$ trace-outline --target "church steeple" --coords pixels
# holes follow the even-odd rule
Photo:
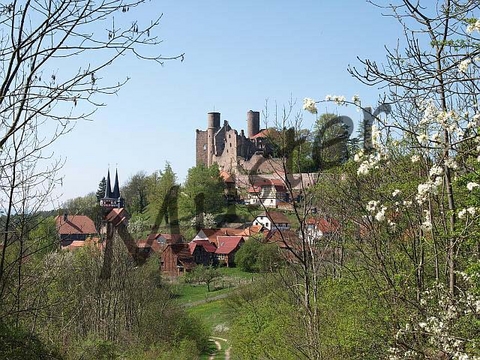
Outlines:
[[[110,171],[108,170],[107,176],[106,180],[105,195],[100,201],[100,206],[106,210],[110,210],[114,208],[124,208],[124,200],[125,199],[121,198],[118,177],[118,172],[116,169],[115,176],[114,187],[112,192],[111,186]]]
[[[120,198],[120,193],[118,177],[118,172],[116,168],[115,179],[114,187],[113,192],[113,193],[111,197],[116,199]]]
[[[110,178],[110,174],[109,170],[108,170],[106,182],[105,194],[104,198],[110,198],[112,197],[111,184]]]

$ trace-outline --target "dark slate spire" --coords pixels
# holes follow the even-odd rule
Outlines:
[[[112,198],[116,199],[120,198],[120,193],[118,177],[118,172],[116,169],[115,180],[114,187],[113,191]]]
[[[111,198],[112,196],[111,186],[110,177],[110,173],[108,169],[106,184],[105,194],[104,198]]]

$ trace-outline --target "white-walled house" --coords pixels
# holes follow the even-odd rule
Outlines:
[[[290,229],[290,222],[286,215],[280,212],[276,211],[269,211],[261,214],[256,217],[253,221],[253,225],[261,225],[268,230],[277,229],[281,230],[286,229]]]
[[[262,179],[251,186],[248,190],[248,197],[247,202],[251,205],[262,205],[266,207],[271,207],[276,208],[280,205],[289,202],[289,198],[287,190],[282,180],[278,179]]]

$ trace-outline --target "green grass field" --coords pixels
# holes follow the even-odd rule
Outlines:
[[[179,304],[184,305],[189,313],[200,319],[209,327],[213,336],[217,336],[228,341],[216,339],[222,345],[222,350],[217,353],[216,347],[213,341],[209,344],[209,350],[200,358],[203,360],[209,359],[213,354],[216,360],[225,359],[225,350],[229,347],[228,340],[228,329],[230,326],[230,318],[231,314],[225,299],[235,288],[253,282],[258,274],[247,273],[242,271],[238,268],[219,268],[218,271],[222,274],[221,278],[215,280],[211,287],[211,291],[207,292],[207,286],[203,284],[188,284],[181,281],[172,288]]]

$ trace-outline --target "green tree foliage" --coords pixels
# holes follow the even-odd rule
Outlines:
[[[98,190],[96,191],[96,195],[97,201],[99,201],[105,196],[106,188],[106,179],[107,178],[103,177],[99,184]]]
[[[145,211],[148,205],[148,201],[147,194],[149,178],[144,171],[140,171],[131,177],[130,178],[121,189],[121,194],[125,201],[125,207],[129,214],[142,213]]]
[[[235,255],[235,262],[238,267],[247,272],[267,272],[276,270],[284,261],[279,251],[278,245],[274,244],[265,244],[252,237],[245,242]]]
[[[103,213],[98,201],[95,193],[92,192],[87,195],[68,200],[62,206],[64,210],[67,214],[74,215],[85,215],[94,221],[97,229],[101,228],[100,227],[103,216]]]
[[[0,359],[19,360],[50,359],[48,360],[62,359],[62,357],[56,348],[50,347],[44,343],[35,335],[23,329],[12,327],[0,322]]]
[[[229,306],[232,310],[232,322],[230,332],[230,339],[232,346],[232,358],[240,359],[306,359],[301,349],[295,349],[296,333],[298,336],[298,311],[286,301],[286,292],[277,290],[283,288],[282,284],[269,278],[263,278],[248,286],[240,288],[228,300]]]
[[[336,122],[337,115],[329,113],[324,113],[316,121],[313,133],[312,156],[316,169],[321,170],[331,167],[333,164],[337,166],[346,162],[349,156],[348,147],[349,138],[348,134],[354,129],[348,129],[345,124]]]
[[[58,249],[59,242],[59,238],[57,230],[54,215],[49,217],[43,218],[39,221],[38,226],[33,229],[29,232],[29,239],[36,244],[37,248],[35,252],[35,256],[42,256],[54,250]]]
[[[319,170],[316,166],[313,159],[312,155],[313,147],[313,141],[312,134],[309,130],[305,129],[298,129],[297,132],[297,137],[305,140],[297,145],[294,149],[290,155],[292,159],[293,172],[298,173],[305,173],[314,172]]]
[[[177,177],[168,161],[165,165],[164,169],[154,173],[149,176],[147,190],[148,188],[147,197],[148,204],[147,207],[147,213],[152,223],[159,225],[165,221],[165,225],[169,225],[172,220],[176,221],[179,219],[171,219],[172,215],[172,206],[176,206],[177,199],[172,196],[172,189],[179,184],[177,184]]]
[[[215,214],[221,212],[225,205],[225,201],[224,192],[225,186],[220,174],[218,166],[214,165],[209,168],[203,165],[199,165],[189,169],[185,183],[181,188],[178,197],[179,210],[182,217],[188,221],[193,217],[201,213],[210,213]]]
[[[37,288],[42,294],[37,315],[41,318],[46,318],[50,320],[37,329],[40,338],[52,341],[67,357],[92,359],[97,358],[110,358],[132,353],[142,353],[146,348],[155,353],[174,349],[186,341],[192,346],[191,350],[197,357],[207,343],[208,333],[199,320],[191,318],[184,310],[175,303],[167,285],[160,278],[158,258],[153,257],[143,266],[137,267],[126,250],[120,238],[114,236],[111,278],[100,278],[104,260],[101,252],[95,246],[87,246],[72,253],[68,252],[52,253],[45,258],[41,269],[43,278],[47,280],[48,288]]]
[[[207,285],[207,291],[210,292],[210,287],[214,280],[215,280],[223,276],[218,270],[211,266],[197,265],[193,270],[186,275],[186,281],[193,283],[203,283]]]

